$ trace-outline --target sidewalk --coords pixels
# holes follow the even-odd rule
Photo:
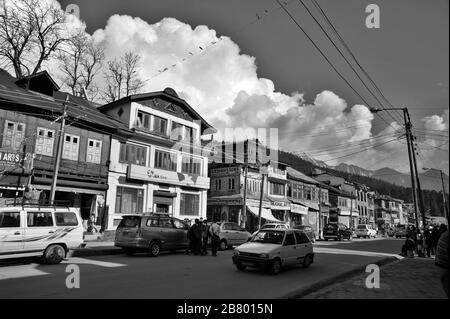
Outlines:
[[[122,254],[123,252],[121,248],[114,246],[114,242],[87,241],[86,246],[82,248],[72,249],[69,253],[67,257],[81,257],[94,256],[111,255]]]
[[[336,283],[301,297],[303,299],[448,299],[440,283],[440,269],[434,265],[434,259],[428,258],[417,258],[406,258],[380,267],[380,288],[366,288],[365,281],[369,273],[365,273],[353,277],[342,282]]]

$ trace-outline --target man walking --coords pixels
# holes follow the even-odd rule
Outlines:
[[[202,252],[201,250],[202,255],[206,255],[208,254],[207,251],[208,240],[210,236],[209,231],[209,226],[207,223],[207,219],[203,220],[202,240]]]
[[[202,226],[199,220],[200,219],[195,219],[195,223],[193,226],[193,236],[194,240],[193,245],[193,251],[194,255],[199,255],[200,253],[201,248],[202,232]]]
[[[220,227],[215,220],[210,227],[209,231],[211,236],[212,254],[212,256],[217,256],[217,252],[220,242],[220,236],[219,238],[220,231]]]

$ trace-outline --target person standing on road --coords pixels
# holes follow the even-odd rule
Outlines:
[[[193,231],[194,225],[190,226],[187,232],[187,236],[189,244],[187,251],[186,249],[186,254],[190,254],[194,249],[194,240]]]
[[[220,235],[219,237],[220,231],[220,227],[215,220],[211,225],[209,229],[209,230],[211,237],[212,252],[212,256],[217,256],[217,253],[220,242]]]
[[[431,253],[433,245],[432,230],[432,226],[428,226],[430,227],[427,227],[424,233],[425,240],[426,252],[427,257],[431,257]]]
[[[202,232],[202,226],[199,220],[200,219],[195,219],[195,223],[193,227],[193,239],[194,237],[193,245],[193,249],[194,255],[199,255],[200,253],[201,248]]]
[[[202,241],[202,252],[201,250],[202,255],[206,255],[208,254],[207,250],[208,240],[210,236],[209,233],[209,227],[210,227],[207,223],[207,219],[203,220],[203,224]]]
[[[439,267],[441,270],[440,280],[443,288],[448,298],[449,296],[449,239],[449,232],[448,230],[442,234],[439,239],[437,246],[435,265]]]

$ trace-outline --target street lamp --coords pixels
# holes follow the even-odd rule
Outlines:
[[[433,168],[429,168],[423,167],[422,169],[426,171],[431,170],[439,171],[440,173],[442,185],[443,199],[444,208],[445,214],[447,220],[447,224],[449,221],[449,212],[448,203],[446,199],[446,193],[444,179],[444,173],[442,170]]]

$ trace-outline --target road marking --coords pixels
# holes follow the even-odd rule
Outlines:
[[[32,264],[30,265],[25,265],[6,267],[2,267],[0,270],[0,280],[13,279],[28,277],[40,276],[44,275],[48,275],[51,274],[35,268],[39,266],[38,264]]]
[[[355,255],[373,257],[392,257],[396,258],[400,260],[405,258],[397,254],[383,253],[379,252],[361,251],[357,250],[339,249],[333,248],[315,247],[313,252],[320,253],[336,254],[343,255]]]
[[[114,263],[88,259],[77,257],[71,257],[73,258],[68,258],[68,259],[61,262],[63,264],[80,264],[95,265],[97,266],[111,268],[127,266],[124,264]]]

